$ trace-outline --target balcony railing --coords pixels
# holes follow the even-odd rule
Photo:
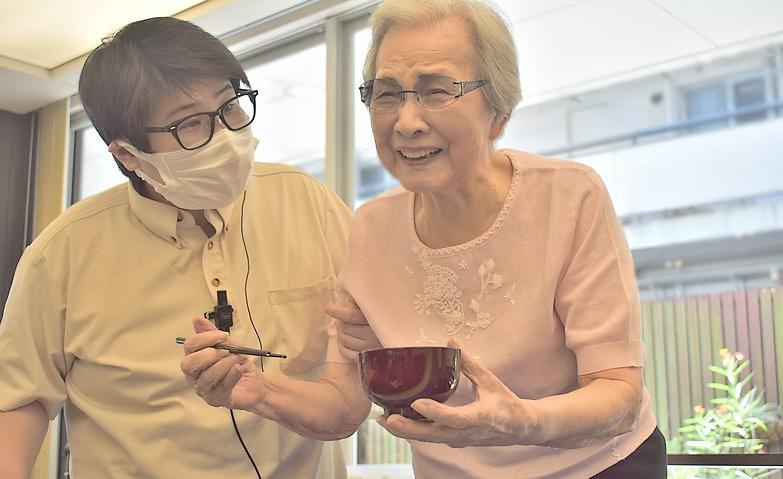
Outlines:
[[[605,152],[610,145],[621,143],[621,147],[634,146],[641,143],[642,139],[658,136],[664,136],[668,139],[683,133],[690,133],[698,129],[724,121],[734,120],[754,115],[765,114],[773,116],[780,116],[783,111],[783,101],[777,101],[737,109],[714,115],[708,115],[654,127],[637,130],[629,133],[605,137],[600,139],[576,144],[540,152],[544,156],[555,157],[565,155],[571,156],[577,151],[601,149]]]

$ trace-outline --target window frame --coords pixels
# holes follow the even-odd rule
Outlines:
[[[679,85],[679,120],[685,122],[698,118],[688,116],[687,106],[689,93],[704,88],[717,85],[721,85],[727,108],[723,111],[715,115],[732,113],[737,110],[734,86],[742,81],[761,79],[763,83],[764,99],[764,105],[777,100],[774,86],[775,80],[772,69],[766,68],[756,68],[747,71],[720,77],[714,77],[695,82],[690,82]],[[704,128],[704,130],[711,130],[716,128],[740,126],[746,122],[738,121],[739,115],[733,115],[723,120],[716,120],[714,127],[709,122],[694,128]],[[764,118],[747,122],[770,120],[774,115],[774,111],[770,110],[764,113]],[[725,125],[716,124],[725,121]]]

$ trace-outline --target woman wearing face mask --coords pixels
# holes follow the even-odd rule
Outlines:
[[[605,187],[596,173],[582,165],[494,147],[521,96],[515,47],[507,24],[490,6],[480,0],[384,0],[371,15],[372,41],[365,65],[361,99],[368,108],[378,155],[383,165],[403,186],[359,208],[351,228],[349,252],[339,280],[366,317],[339,310],[349,320],[337,322],[341,349],[363,350],[381,346],[445,345],[456,339],[462,350],[464,379],[446,405],[424,398],[411,406],[430,422],[393,415],[379,422],[395,435],[410,440],[416,478],[665,478],[665,443],[650,409],[650,397],[642,381],[642,352],[638,298],[631,255]],[[198,392],[213,403],[264,413],[280,394],[247,367],[244,375],[228,374],[216,389],[194,377]],[[347,362],[333,342],[329,360]],[[334,403],[322,410],[335,414]]]
[[[88,57],[81,75],[79,93],[86,112],[130,181],[79,202],[54,221],[29,247],[20,261],[0,328],[0,478],[28,477],[48,423],[64,406],[71,456],[71,476],[84,479],[127,478],[263,477],[267,479],[303,477],[343,478],[347,476],[340,448],[298,435],[281,424],[256,416],[212,408],[195,395],[179,370],[183,352],[174,339],[193,332],[192,318],[214,310],[218,292],[225,292],[234,314],[224,326],[235,342],[285,353],[287,358],[259,362],[209,347],[196,356],[229,368],[243,362],[254,365],[276,381],[313,382],[323,366],[327,345],[325,304],[332,301],[332,284],[345,255],[349,211],[332,192],[302,172],[283,165],[253,163],[257,142],[251,132],[258,92],[252,89],[240,64],[221,42],[193,24],[170,18],[154,18],[130,24],[105,41]],[[224,342],[228,335],[203,318],[196,325]],[[345,374],[352,375],[355,368],[345,365]]]

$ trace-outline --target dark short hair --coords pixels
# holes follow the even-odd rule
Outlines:
[[[99,46],[86,59],[79,80],[79,93],[84,110],[106,145],[117,139],[124,139],[142,151],[149,151],[146,129],[152,110],[162,97],[178,90],[183,91],[195,81],[225,79],[250,85],[242,66],[221,41],[192,23],[168,17],[156,17],[129,23],[110,37],[104,38]],[[136,174],[127,170],[117,161],[121,171],[138,187],[141,181]]]

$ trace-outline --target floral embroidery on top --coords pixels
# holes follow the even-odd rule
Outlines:
[[[423,249],[415,246],[414,250],[418,261],[427,275],[423,285],[423,294],[417,294],[414,303],[416,311],[429,315],[433,311],[445,321],[444,331],[446,335],[451,336],[462,330],[465,338],[469,338],[472,334],[481,329],[485,329],[492,323],[491,314],[482,309],[481,302],[485,295],[499,290],[503,285],[503,277],[494,271],[495,263],[491,258],[480,265],[478,274],[481,285],[479,296],[470,300],[469,307],[473,314],[467,319],[461,300],[463,293],[457,284],[458,276],[456,272],[447,267],[433,263]]]
[[[411,268],[406,265],[407,266],[404,266],[408,277],[411,278],[413,278],[415,274],[415,273]]]
[[[417,312],[430,315],[432,311],[445,321],[444,329],[445,335],[452,336],[461,331],[467,339],[476,331],[487,328],[492,322],[491,314],[482,308],[482,302],[486,294],[495,293],[500,294],[504,283],[502,275],[494,271],[495,263],[491,258],[480,265],[478,273],[482,288],[477,298],[471,298],[467,304],[469,319],[466,319],[466,311],[461,300],[463,293],[457,284],[459,276],[455,270],[432,262],[430,258],[442,258],[476,249],[487,242],[499,232],[511,210],[520,185],[520,164],[514,156],[507,155],[513,167],[512,178],[506,198],[492,226],[479,237],[463,244],[436,249],[432,249],[421,243],[416,232],[414,218],[415,194],[409,193],[408,214],[409,232],[414,244],[413,249],[417,259],[425,274],[425,279],[422,284],[423,294],[417,294],[414,303]],[[502,296],[505,301],[514,306],[513,293],[516,285],[512,285]],[[468,271],[468,264],[462,260],[456,267],[461,271]],[[409,278],[414,277],[405,265]]]
[[[504,300],[508,302],[510,302],[510,304],[515,305],[515,302],[512,296],[516,288],[516,284],[513,284],[510,289],[508,289],[504,295]]]
[[[420,328],[419,331],[419,335],[416,341],[417,344],[435,344],[435,341],[434,341],[427,336],[422,328]]]
[[[414,248],[419,262],[427,275],[423,285],[424,294],[416,294],[415,308],[418,312],[430,314],[431,309],[446,321],[445,331],[447,335],[453,335],[461,329],[464,319],[463,305],[459,300],[463,293],[456,286],[457,274],[449,268],[432,263],[426,256],[422,255],[418,248]]]

